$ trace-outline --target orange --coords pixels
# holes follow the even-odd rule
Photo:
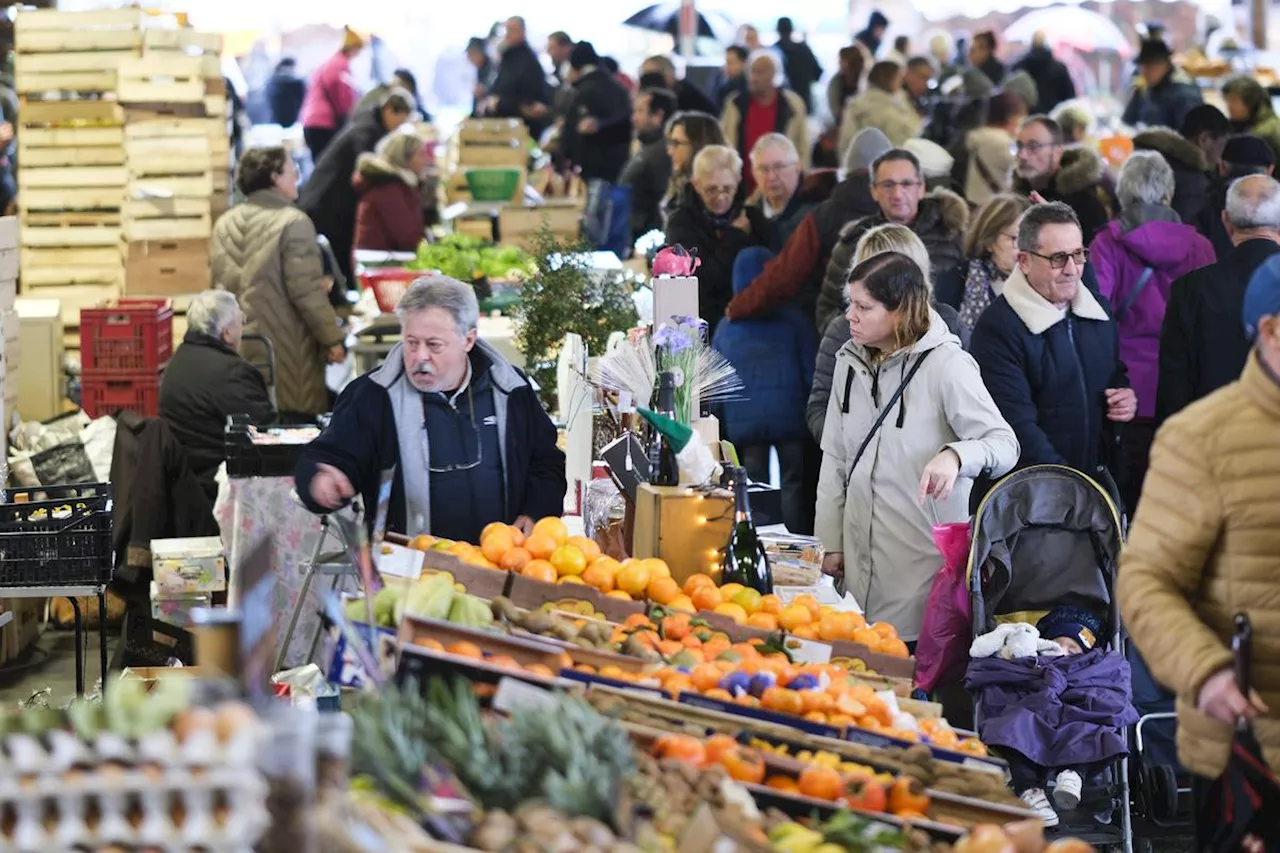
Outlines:
[[[572,575],[563,575],[565,576],[560,576],[556,582],[559,584],[568,584],[585,585],[585,583],[580,576]]]
[[[473,643],[466,641],[458,641],[445,648],[447,652],[457,656],[475,659],[481,659],[483,654],[479,647]]]
[[[775,686],[765,689],[760,698],[762,707],[776,712],[795,715],[803,714],[803,701],[798,691]]]
[[[541,519],[534,524],[532,535],[546,535],[554,541],[556,547],[566,544],[569,535],[567,527],[561,518],[550,516]]]
[[[608,564],[598,561],[590,564],[581,576],[584,582],[602,592],[608,593],[614,589],[615,583],[615,569]]]
[[[642,561],[637,561],[629,564],[623,564],[617,573],[615,579],[616,587],[625,591],[635,598],[643,598],[646,592],[651,579],[651,574],[648,566]]]
[[[645,613],[633,613],[626,617],[621,626],[624,629],[631,629],[643,627],[650,627],[651,625],[649,618]]]
[[[555,550],[551,555],[549,560],[561,577],[568,576],[580,576],[586,571],[586,559],[582,551],[571,545],[563,545]]]
[[[704,692],[718,687],[722,677],[720,670],[711,664],[700,664],[691,671],[691,680],[695,689]]]
[[[882,639],[897,639],[898,635],[895,627],[888,623],[881,621],[871,625],[871,630],[875,631]]]
[[[629,601],[633,600],[631,595],[624,590],[615,589],[606,593],[607,596]]]
[[[811,640],[815,640],[819,639],[817,629],[811,624],[805,624],[799,626],[790,632],[794,636],[802,639]]]
[[[528,537],[525,542],[523,547],[536,559],[540,559],[544,560],[550,557],[552,553],[556,550],[558,546],[555,540],[548,535],[535,532]]]
[[[698,585],[690,595],[691,601],[698,610],[713,610],[723,602],[721,591],[713,585]]]
[[[409,545],[410,548],[421,551],[429,550],[436,540],[435,537],[425,534],[420,534],[412,539]]]
[[[660,605],[666,605],[682,594],[679,586],[671,577],[656,576],[649,582],[646,592],[648,599]]]
[[[857,721],[853,718],[847,715],[838,713],[827,714],[827,724],[834,727],[841,728],[857,725]]]
[[[554,567],[549,562],[539,559],[534,559],[526,563],[520,572],[523,576],[547,583],[554,583],[557,578],[557,573]]]
[[[777,775],[767,777],[764,784],[768,787],[786,793],[799,793],[800,790],[796,780],[788,776]]]
[[[722,733],[718,733],[707,738],[704,744],[706,752],[708,763],[718,763],[725,754],[737,748],[739,744],[733,736]]]
[[[779,615],[783,609],[783,605],[780,598],[772,593],[761,597],[760,606],[760,611],[768,614]]]
[[[728,691],[718,687],[702,691],[704,697],[723,702],[734,702],[733,696]],[[716,674],[719,674],[718,669]]]
[[[879,647],[879,651],[887,655],[903,658],[909,657],[909,650],[905,642],[897,638],[883,640]]]
[[[732,582],[724,584],[719,587],[721,594],[723,600],[728,601],[732,600],[733,596],[745,588],[742,584]]]
[[[731,602],[721,604],[714,608],[713,612],[722,615],[727,616],[738,624],[745,624],[748,617],[746,612],[740,605]]]
[[[878,647],[882,639],[880,635],[872,629],[868,628],[862,628],[854,631],[850,639],[854,642],[865,645],[872,648]]]
[[[748,626],[765,630],[773,631],[778,629],[779,625],[777,616],[769,613],[761,612],[756,612],[749,616],[746,623]]]
[[[821,615],[821,605],[812,595],[802,594],[794,599],[792,603],[805,606],[809,611],[811,615],[811,621],[817,621]]]
[[[428,637],[419,640],[415,640],[414,644],[428,649],[434,651],[440,652],[445,651],[443,644],[439,641],[433,638]]]
[[[589,564],[602,555],[599,545],[592,539],[582,536],[574,536],[568,538],[565,544],[575,547],[581,551]]]
[[[552,669],[544,664],[536,663],[525,665],[525,671],[529,673],[547,678],[553,678],[556,674]]]
[[[798,787],[801,794],[817,799],[828,800],[834,800],[842,795],[844,786],[843,778],[839,772],[830,768],[811,765],[802,770],[797,781]]]
[[[510,532],[515,528],[500,521],[496,521],[485,525],[482,529],[479,537],[481,542],[493,532],[498,531]]]
[[[532,560],[532,554],[526,549],[522,547],[516,546],[505,552],[498,561],[500,568],[510,571],[514,571],[519,572],[528,562]]]
[[[494,666],[507,669],[521,669],[520,665],[513,657],[506,655],[493,655],[486,662]]]
[[[653,577],[662,577],[671,578],[672,574],[670,569],[666,562],[660,558],[648,558],[642,561],[649,567],[650,572]]]
[[[742,607],[749,616],[760,611],[762,596],[757,590],[750,588],[745,588],[736,592],[730,600],[734,603]],[[723,588],[722,595],[724,595]]]
[[[697,609],[692,600],[686,594],[679,594],[666,604],[669,609],[686,613],[695,613]]]
[[[835,700],[827,693],[820,690],[814,689],[799,691],[801,696],[803,710],[807,713],[821,713],[825,715],[831,714],[835,708]]]
[[[708,586],[715,587],[715,582],[710,576],[701,573],[697,573],[688,577],[683,585],[683,589],[686,594],[692,597],[694,590],[702,586]]]
[[[798,603],[793,603],[782,610],[778,617],[778,621],[783,630],[794,633],[798,628],[808,625],[812,620],[812,616],[808,608]]]
[[[847,640],[852,638],[856,629],[856,625],[851,613],[836,611],[830,611],[822,615],[818,625],[818,633],[820,638],[825,641]]]

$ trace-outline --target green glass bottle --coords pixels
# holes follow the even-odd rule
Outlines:
[[[766,552],[753,523],[749,504],[748,479],[745,467],[735,467],[732,472],[735,497],[735,513],[734,524],[722,558],[722,584],[735,583],[754,589],[763,595],[772,594],[773,590],[772,572]]]

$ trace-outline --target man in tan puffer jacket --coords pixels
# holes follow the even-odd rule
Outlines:
[[[1156,679],[1177,693],[1179,755],[1186,768],[1206,780],[1218,777],[1226,765],[1237,717],[1250,718],[1271,769],[1280,771],[1280,259],[1273,259],[1256,272],[1243,303],[1246,326],[1256,331],[1256,346],[1240,379],[1187,408],[1164,424],[1152,448],[1149,471],[1128,545],[1122,555],[1118,591],[1123,621]],[[1253,626],[1252,694],[1246,698],[1236,687],[1230,648],[1235,614],[1246,613]]]

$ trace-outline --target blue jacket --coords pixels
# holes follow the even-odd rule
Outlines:
[[[1041,464],[1066,465],[1096,477],[1100,466],[1111,467],[1115,462],[1108,450],[1113,432],[1106,418],[1106,389],[1130,386],[1122,363],[1119,359],[1117,329],[1103,300],[1081,284],[1066,318],[1033,290],[1019,269],[1006,280],[1001,296],[982,314],[971,336],[970,351],[978,363],[985,383],[1004,417],[1013,428],[1021,446],[1020,467]]]
[[[722,320],[715,329],[712,347],[730,361],[745,385],[743,399],[725,403],[721,414],[725,433],[730,440],[739,445],[762,444],[804,439],[809,437],[805,414],[813,378],[817,344],[812,319],[795,306],[788,306],[759,319]],[[735,281],[739,292],[751,283],[747,281]]]
[[[311,500],[310,485],[320,462],[341,470],[360,494],[370,526],[383,470],[396,466],[386,529],[408,535],[432,532],[428,515],[430,479],[426,460],[421,460],[421,471],[410,472],[410,481],[427,481],[420,493],[407,500],[400,436],[392,397],[404,374],[402,344],[395,345],[381,367],[354,380],[338,398],[329,427],[301,453],[295,475],[297,495],[313,513],[326,512]],[[520,514],[536,518],[562,515],[566,488],[565,455],[557,448],[557,432],[524,374],[481,340],[475,346],[489,361],[488,371],[498,420],[505,493],[501,497],[502,517],[490,519],[512,523]],[[416,405],[407,407],[405,426],[415,431],[423,431],[423,409]],[[426,449],[425,437],[419,445]],[[411,514],[409,506],[419,507]]]

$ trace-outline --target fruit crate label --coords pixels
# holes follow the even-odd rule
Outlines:
[[[420,577],[424,563],[423,552],[408,548],[397,544],[383,541],[376,551],[378,569],[381,574],[391,576],[416,580]]]
[[[794,663],[811,664],[825,664],[831,660],[832,648],[831,644],[789,636],[785,642],[786,648],[790,652]]]
[[[503,677],[498,682],[497,687],[492,703],[495,709],[508,714],[521,710],[554,712],[555,701],[553,695],[547,690],[511,677]]]

